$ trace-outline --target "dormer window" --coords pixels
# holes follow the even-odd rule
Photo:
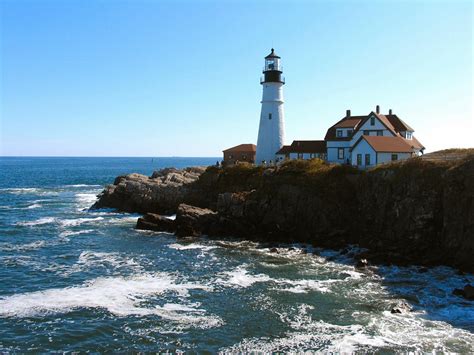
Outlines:
[[[412,139],[412,132],[406,132],[406,139]]]
[[[347,137],[350,137],[352,135],[353,131],[354,130],[350,129],[348,130],[347,131]]]
[[[343,136],[342,133],[344,132],[342,130],[337,130],[336,132],[338,138],[339,136],[339,138]]]
[[[375,117],[371,117],[370,120],[370,125],[373,126],[375,125]]]

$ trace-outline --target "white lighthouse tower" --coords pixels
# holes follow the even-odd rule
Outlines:
[[[282,68],[280,62],[280,57],[276,55],[272,47],[270,54],[265,57],[265,66],[263,70],[264,77],[260,80],[263,87],[262,103],[256,154],[256,164],[261,164],[275,162],[275,154],[284,144],[284,122],[283,91],[284,79],[282,76]]]

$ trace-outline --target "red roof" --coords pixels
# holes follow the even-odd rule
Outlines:
[[[326,134],[325,139],[326,141],[331,140],[329,141],[335,140],[344,141],[351,140],[353,137],[337,137],[336,132],[336,128],[354,128],[354,134],[358,131],[365,122],[370,119],[371,116],[376,116],[385,127],[395,135],[398,135],[399,132],[408,131],[415,131],[407,124],[396,115],[392,114],[385,115],[381,114],[378,114],[374,112],[370,112],[367,116],[347,116],[338,121],[336,124],[329,128]]]
[[[256,145],[252,144],[240,144],[240,145],[229,148],[223,151],[224,152],[256,152]]]
[[[322,140],[294,140],[290,146],[284,146],[275,154],[303,153],[326,153],[326,142]]]
[[[414,147],[410,143],[411,141],[403,138],[399,136],[392,137],[388,136],[370,136],[364,135],[353,145],[352,149],[354,149],[362,139],[366,140],[369,145],[377,152],[400,153],[410,153],[414,151]]]
[[[280,150],[275,153],[278,154],[287,154],[291,153],[291,146],[289,145],[284,145]]]

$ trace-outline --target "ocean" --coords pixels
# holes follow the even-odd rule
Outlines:
[[[460,273],[448,267],[431,268],[386,266],[357,270],[349,253],[314,248],[308,245],[280,245],[276,254],[265,245],[232,239],[213,240],[205,239],[180,240],[170,234],[134,230],[137,215],[108,210],[88,211],[98,193],[118,175],[136,172],[149,175],[158,168],[215,164],[217,158],[19,158],[2,157],[0,161],[0,352],[101,351],[147,351],[268,352],[276,351],[369,352],[474,352],[474,303],[452,295],[452,290],[474,282],[474,275]],[[409,304],[413,310],[406,314],[391,314],[390,309],[401,301]]]

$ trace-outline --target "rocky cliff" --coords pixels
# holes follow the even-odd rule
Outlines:
[[[222,169],[211,167],[189,181],[166,187],[163,182],[168,180],[168,172],[161,172],[160,181],[144,177],[137,179],[135,174],[120,178],[103,193],[96,207],[114,207],[127,211],[165,213],[179,212],[174,228],[181,236],[192,230],[192,235],[231,236],[275,242],[305,242],[324,247],[343,248],[349,244],[357,244],[370,250],[364,255],[374,262],[429,265],[443,264],[474,272],[474,150],[452,150],[429,154],[424,157],[388,165],[364,172],[345,166],[332,166],[317,160],[288,162],[277,168],[265,169],[243,165]],[[200,213],[196,207],[210,209]]]

